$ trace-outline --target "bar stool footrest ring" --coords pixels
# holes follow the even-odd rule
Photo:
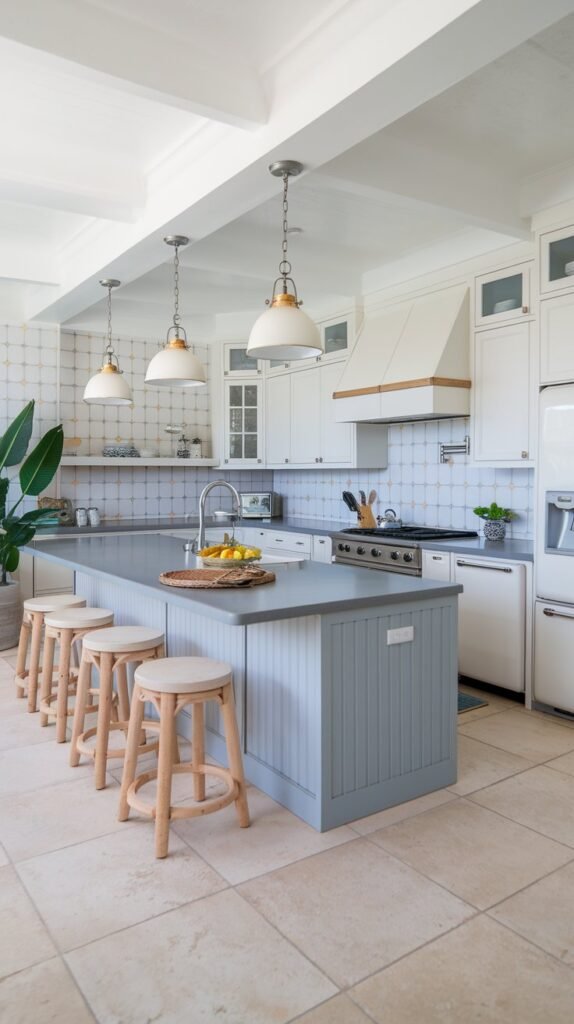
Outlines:
[[[238,785],[231,775],[228,769],[210,764],[202,764],[194,767],[191,763],[183,763],[172,766],[172,774],[183,773],[210,775],[215,775],[227,783],[227,788],[226,792],[215,797],[207,798],[193,806],[170,806],[170,820],[196,817],[215,812],[236,801],[239,793]],[[156,806],[138,796],[138,789],[157,778],[158,773],[157,769],[152,769],[138,775],[127,791],[126,798],[130,807],[144,815],[153,819],[156,815]]]
[[[82,754],[94,760],[96,750],[95,746],[88,745],[87,741],[97,735],[97,727],[93,727],[83,732],[77,739],[76,746],[78,753]],[[145,753],[152,752],[158,753],[159,745],[159,738],[145,743],[138,746],[138,756]],[[125,748],[109,748],[106,753],[106,759],[117,759],[124,758],[125,754]],[[143,720],[142,725],[142,730],[159,732],[159,723],[152,721]],[[114,730],[122,730],[127,736],[128,722],[111,722],[109,726],[110,732]]]

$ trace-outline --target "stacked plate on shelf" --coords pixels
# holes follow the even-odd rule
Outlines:
[[[140,453],[136,447],[132,444],[106,444],[102,450],[102,455],[105,457],[115,457],[119,458],[124,457],[140,457]]]

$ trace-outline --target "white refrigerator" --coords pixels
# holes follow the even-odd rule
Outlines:
[[[574,384],[546,387],[540,394],[540,439],[538,455],[535,559],[536,601],[534,623],[534,700],[574,714]]]

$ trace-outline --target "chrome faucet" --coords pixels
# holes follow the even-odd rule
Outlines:
[[[235,502],[237,518],[240,518],[240,500],[238,492],[233,485],[223,479],[219,479],[209,483],[203,490],[200,496],[199,503],[199,529],[197,543],[197,550],[201,551],[205,545],[205,504],[207,496],[211,490],[217,487],[223,487],[230,491]]]

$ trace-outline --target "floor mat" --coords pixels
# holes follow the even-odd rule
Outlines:
[[[458,695],[458,714],[488,705],[488,702],[481,698],[476,697],[459,690]]]

